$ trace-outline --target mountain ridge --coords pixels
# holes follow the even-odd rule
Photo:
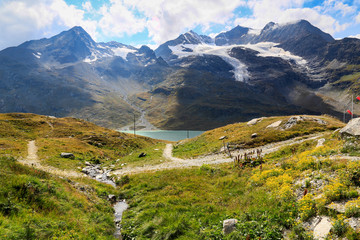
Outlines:
[[[189,31],[172,40],[166,42],[154,50],[145,45],[139,48],[116,42],[96,43],[82,27],[74,27],[51,38],[28,41],[16,47],[8,48],[0,52],[0,69],[1,83],[0,112],[21,111],[52,115],[81,117],[107,127],[117,128],[129,124],[134,116],[144,115],[159,128],[178,129],[207,129],[276,112],[277,114],[328,113],[340,117],[342,112],[341,102],[333,97],[334,91],[341,91],[343,98],[348,94],[346,86],[353,92],[357,87],[357,81],[352,81],[345,85],[336,83],[345,75],[357,74],[357,68],[348,69],[349,64],[360,65],[360,52],[358,48],[360,40],[354,39],[335,40],[328,34],[313,26],[308,22],[304,20],[284,25],[269,23],[257,34],[253,29],[238,26],[213,38]]]

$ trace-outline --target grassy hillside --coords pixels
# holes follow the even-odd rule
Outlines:
[[[130,176],[129,182],[121,188],[130,203],[130,209],[126,211],[123,221],[123,231],[125,239],[268,239],[304,239],[313,239],[313,233],[310,225],[316,216],[329,217],[332,227],[327,239],[335,239],[339,237],[347,237],[347,239],[360,239],[360,233],[349,226],[349,219],[353,217],[360,217],[359,179],[360,173],[360,162],[351,160],[348,155],[360,156],[360,141],[355,139],[341,140],[337,132],[327,131],[323,136],[325,141],[323,146],[317,146],[317,140],[309,140],[302,143],[285,147],[264,157],[264,162],[261,166],[253,167],[245,164],[241,166],[232,163],[212,166],[204,165],[199,168],[171,170]],[[239,219],[234,232],[225,236],[222,232],[222,221],[231,218]],[[334,210],[333,206],[340,203],[344,206],[344,210]]]
[[[0,176],[1,180],[0,193],[0,239],[7,239],[114,239],[113,235],[115,228],[113,221],[113,210],[110,204],[106,199],[108,194],[120,195],[113,187],[101,184],[89,179],[79,179],[73,180],[56,177],[39,170],[21,165],[12,157],[0,156]]]
[[[271,76],[277,80],[273,82],[268,79],[262,83],[257,82],[255,87],[251,87],[243,82],[235,81],[228,77],[229,71],[225,71],[220,74],[216,74],[190,69],[180,69],[167,77],[165,81],[153,88],[152,92],[140,93],[132,97],[132,100],[142,108],[147,110],[147,117],[151,123],[160,128],[179,130],[189,129],[190,130],[207,130],[229,124],[238,121],[243,121],[260,116],[285,115],[307,113],[311,113],[315,114],[321,112],[312,108],[307,108],[301,107],[304,101],[299,102],[298,106],[287,103],[282,95],[284,91],[280,90],[294,77],[286,77],[282,80],[283,84],[279,84],[274,72],[271,72]],[[275,71],[281,75],[286,75],[283,68],[281,71]],[[261,97],[254,97],[259,95],[261,91]],[[267,74],[261,74],[261,76],[267,76]],[[203,62],[208,62],[204,58]],[[320,100],[316,103],[320,104]]]
[[[195,157],[199,155],[218,152],[225,142],[233,146],[244,149],[261,146],[268,143],[281,141],[296,137],[329,130],[333,130],[343,126],[343,123],[336,119],[328,116],[304,116],[304,117],[320,119],[326,122],[326,124],[321,124],[315,121],[311,120],[300,121],[299,123],[289,129],[285,129],[285,124],[292,116],[284,116],[280,117],[270,117],[264,118],[256,124],[252,125],[247,124],[247,122],[231,124],[226,126],[208,131],[193,139],[183,141],[174,147],[174,155],[176,156],[185,158],[190,157]],[[278,121],[282,121],[279,127],[266,127],[272,124]],[[257,137],[252,139],[251,135],[257,132]],[[218,139],[225,137],[223,141]]]
[[[110,204],[106,199],[109,193],[126,198],[130,208],[123,214],[122,227],[123,239],[284,239],[312,239],[313,234],[311,225],[315,217],[328,217],[332,223],[328,239],[344,237],[350,240],[360,239],[359,226],[353,230],[349,223],[350,219],[360,220],[360,140],[353,138],[342,139],[336,129],[344,125],[337,120],[327,116],[305,116],[292,127],[286,128],[291,116],[264,118],[252,125],[245,123],[233,124],[209,131],[194,139],[180,142],[174,150],[177,156],[192,157],[219,151],[223,143],[219,138],[226,135],[224,141],[234,147],[251,148],[300,136],[321,133],[323,145],[319,145],[318,139],[311,139],[281,148],[264,156],[260,165],[242,160],[237,164],[233,163],[148,172],[129,175],[118,176],[118,188],[102,184],[88,178],[66,178],[53,175],[34,168],[21,165],[15,160],[27,157],[27,141],[35,139],[41,164],[63,169],[80,171],[87,161],[101,164],[114,170],[119,168],[161,164],[164,160],[162,154],[165,143],[142,137],[136,137],[102,128],[82,120],[71,118],[55,118],[30,114],[0,114],[0,235],[0,239],[113,239],[114,228],[113,211]],[[222,233],[223,220],[233,218],[238,220],[234,231],[228,235]],[[59,158],[59,152],[73,152],[76,159]],[[266,127],[281,120],[280,126],[274,128]],[[140,152],[147,152],[146,158],[138,158]],[[252,133],[257,133],[257,138],[251,138]]]
[[[0,235],[0,239],[114,239],[113,235],[115,230],[113,209],[107,197],[110,193],[120,197],[121,192],[110,186],[85,177],[81,178],[64,178],[34,168],[21,165],[16,161],[27,157],[27,145],[30,140],[35,140],[41,165],[48,165],[60,169],[80,171],[85,165],[86,161],[119,169],[124,158],[130,154],[145,149],[162,148],[164,144],[145,137],[137,137],[103,128],[79,119],[69,118],[57,118],[32,114],[16,113],[0,114]],[[70,152],[76,155],[74,159],[60,158],[60,152]],[[145,163],[151,159],[151,153],[149,157],[137,159],[136,164]]]
[[[98,126],[89,122],[80,119],[70,118],[56,118],[32,114],[16,113],[10,113],[8,114],[0,114],[0,154],[24,158],[27,154],[27,141],[36,139],[36,143],[39,149],[38,152],[39,157],[45,165],[49,165],[63,169],[77,169],[85,166],[85,161],[96,163],[103,163],[106,165],[112,165],[113,168],[118,168],[127,159],[122,159],[132,153],[141,152],[145,147],[150,149],[157,148],[162,149],[164,145],[152,139],[118,132]],[[75,156],[75,160],[60,158],[60,152],[72,152]],[[151,153],[149,156],[139,159],[137,164],[145,164],[151,157]]]

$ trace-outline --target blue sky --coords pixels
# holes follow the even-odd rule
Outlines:
[[[260,29],[267,23],[271,21],[283,24],[301,19],[305,19],[337,39],[351,36],[360,38],[360,0],[347,0],[343,1],[327,0],[322,1],[304,0],[175,0],[35,0],[0,0],[0,27],[1,31],[0,44],[0,49],[20,44],[26,40],[50,37],[74,26],[81,26],[97,41],[115,41],[136,46],[146,44],[154,47],[187,31],[192,30],[198,33],[213,36],[222,31],[228,30],[238,25]]]

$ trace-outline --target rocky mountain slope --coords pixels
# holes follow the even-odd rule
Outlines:
[[[311,114],[326,113],[340,117],[350,101],[349,95],[359,90],[360,59],[359,40],[350,38],[335,40],[328,34],[313,26],[308,22],[304,20],[283,25],[269,23],[261,31],[238,26],[227,32],[220,33],[213,39],[191,31],[161,45],[154,51],[146,46],[138,48],[115,42],[97,43],[80,27],[75,27],[51,38],[28,41],[16,47],[8,48],[0,52],[0,112],[32,112],[49,115],[81,117],[105,126],[116,128],[126,125],[133,120],[133,113],[138,118],[146,111],[146,118],[157,127],[168,129],[208,129],[234,122],[262,116],[306,113]],[[355,103],[355,113],[359,112],[359,107]]]

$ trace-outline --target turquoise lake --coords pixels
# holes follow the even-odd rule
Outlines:
[[[182,140],[187,138],[187,134],[189,134],[189,138],[192,138],[197,136],[203,133],[205,131],[201,131],[173,130],[155,130],[151,131],[136,131],[136,134],[139,135],[157,139],[172,141],[177,141]],[[123,131],[121,132],[129,133],[133,133],[133,131]]]

